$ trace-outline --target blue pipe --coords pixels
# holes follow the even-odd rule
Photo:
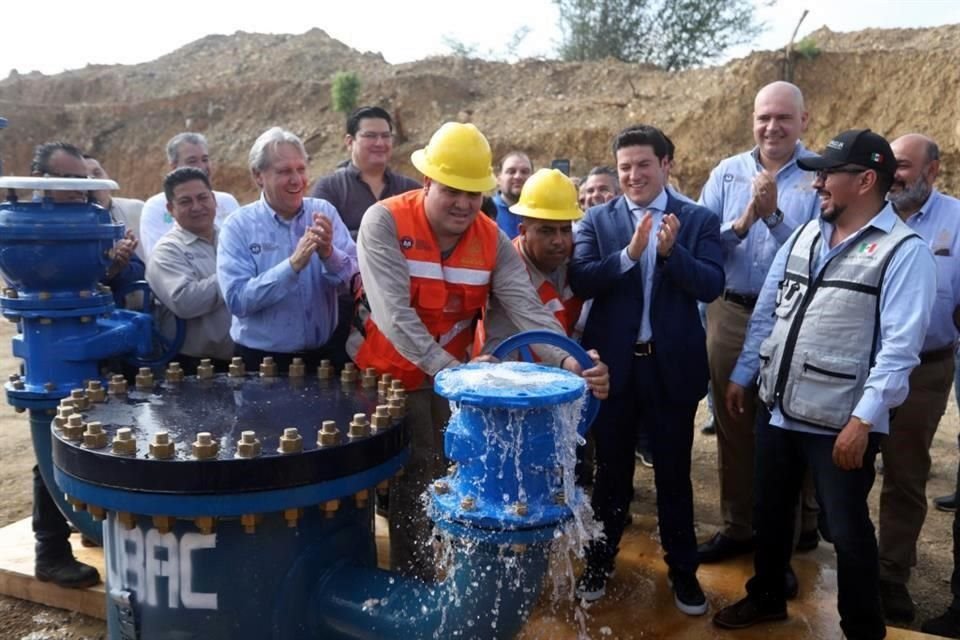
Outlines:
[[[498,640],[515,637],[527,619],[540,593],[548,565],[548,544],[531,545],[522,551],[514,551],[509,546],[484,543],[466,545],[461,541],[453,541],[457,546],[453,553],[455,572],[441,583],[432,585],[415,579],[372,568],[341,566],[328,573],[311,600],[313,611],[318,612],[312,637],[329,639],[372,640],[378,639],[453,638],[468,640]]]

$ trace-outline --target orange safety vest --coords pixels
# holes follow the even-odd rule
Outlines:
[[[441,347],[457,359],[464,360],[473,339],[476,321],[485,307],[490,292],[492,273],[495,267],[499,232],[496,223],[485,216],[478,215],[459,240],[452,254],[445,259],[441,259],[440,249],[425,214],[422,189],[389,198],[381,202],[394,218],[400,248],[405,258],[410,280],[410,303],[424,325]],[[379,328],[371,314],[363,324],[364,339],[353,360],[361,369],[372,367],[380,374],[387,373],[402,381],[407,390],[418,389],[427,375],[398,352]]]
[[[567,336],[572,335],[584,302],[574,294],[568,282],[564,282],[562,294],[558,291],[549,279],[544,279],[537,292],[544,306],[553,313],[565,331]],[[522,258],[523,254],[520,242],[522,237],[518,236],[513,240],[513,245]]]

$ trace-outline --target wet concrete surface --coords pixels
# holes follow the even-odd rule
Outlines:
[[[720,630],[710,621],[715,612],[743,597],[745,581],[753,574],[752,554],[748,554],[724,563],[701,566],[697,574],[711,607],[705,616],[689,617],[676,608],[666,577],[667,570],[657,538],[655,518],[634,514],[634,523],[625,532],[613,577],[609,583],[606,596],[579,611],[571,602],[558,605],[542,601],[519,637],[525,640],[578,640],[583,638],[621,640],[644,639],[698,640],[727,639],[753,640],[770,638],[822,640],[842,638],[836,606],[836,573],[833,546],[823,542],[813,551],[795,555],[792,564],[798,576],[800,588],[798,597],[787,605],[789,617],[786,621],[764,624],[738,631]],[[912,631],[888,627],[887,638],[894,640],[932,638]]]

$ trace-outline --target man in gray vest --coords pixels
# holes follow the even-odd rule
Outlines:
[[[891,422],[890,435],[881,448],[884,466],[879,515],[880,592],[885,617],[890,621],[911,622],[915,615],[915,608],[907,587],[911,569],[916,563],[916,544],[927,510],[925,489],[931,464],[930,447],[946,408],[954,372],[954,356],[958,335],[953,314],[960,300],[960,201],[937,191],[933,186],[939,171],[939,149],[933,139],[913,132],[894,140],[891,145],[897,162],[897,170],[888,198],[905,224],[926,241],[934,255],[938,271],[936,297],[929,328],[924,339],[919,364],[910,375],[909,394]]]
[[[820,198],[820,219],[801,226],[779,250],[762,287],[742,351],[731,377],[725,400],[730,413],[743,412],[747,388],[753,385],[759,372],[754,526],[756,531],[755,575],[747,584],[747,597],[715,614],[716,626],[733,629],[788,617],[783,576],[790,558],[796,505],[805,471],[811,471],[836,552],[840,626],[847,639],[880,640],[886,632],[880,601],[878,547],[866,500],[875,478],[874,461],[882,440],[889,431],[889,413],[907,398],[909,373],[917,364],[936,295],[936,265],[928,245],[899,219],[894,208],[883,200],[894,178],[896,162],[887,140],[868,130],[845,131],[829,142],[822,156],[800,159],[801,169],[817,172],[814,186]]]

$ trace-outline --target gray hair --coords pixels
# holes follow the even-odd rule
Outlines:
[[[201,146],[209,152],[209,146],[206,139],[202,134],[193,132],[180,132],[169,140],[166,146],[166,153],[168,161],[171,165],[177,165],[179,158],[179,148],[182,144],[187,143]]]
[[[269,154],[282,144],[290,144],[296,147],[306,160],[308,155],[301,139],[293,133],[278,126],[274,126],[262,133],[253,144],[249,154],[249,169],[253,172],[262,171],[268,167],[270,163]]]

